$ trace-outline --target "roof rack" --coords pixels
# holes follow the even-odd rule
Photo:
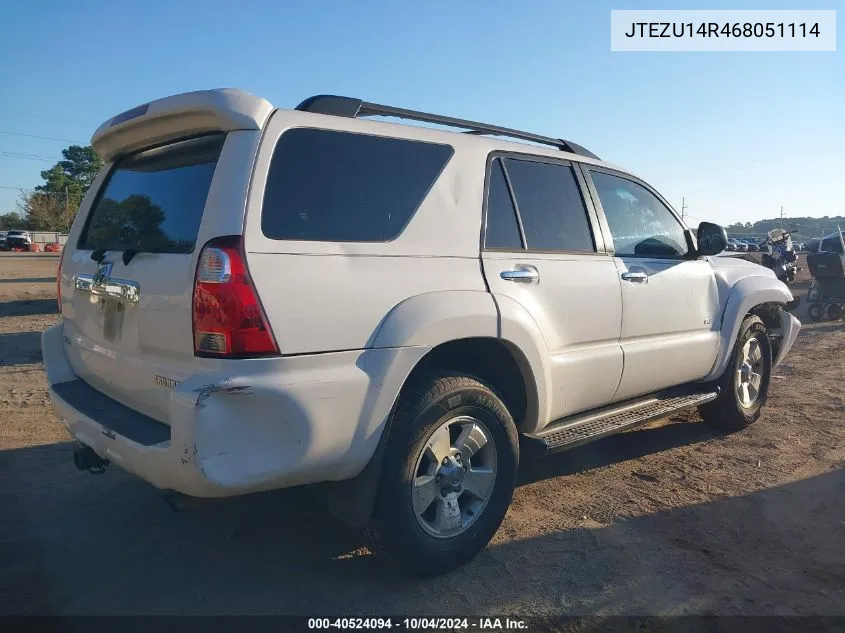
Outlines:
[[[332,95],[316,95],[306,99],[296,106],[296,110],[314,113],[354,118],[369,116],[386,116],[407,119],[465,129],[466,133],[482,135],[487,134],[515,138],[555,147],[561,150],[595,159],[600,158],[582,146],[572,142],[504,127],[407,109],[366,102],[356,98]]]

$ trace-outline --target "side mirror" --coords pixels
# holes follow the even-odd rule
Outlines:
[[[726,249],[728,242],[726,231],[722,226],[708,222],[701,222],[697,230],[698,254],[707,256],[719,254]]]

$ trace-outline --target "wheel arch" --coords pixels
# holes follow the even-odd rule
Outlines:
[[[732,288],[728,296],[722,318],[718,353],[713,366],[704,381],[714,380],[720,377],[726,368],[743,320],[749,313],[759,316],[768,329],[776,329],[781,328],[782,323],[779,315],[782,307],[794,299],[787,286],[776,279],[762,276],[754,276],[741,279]]]
[[[514,302],[502,310],[491,294],[477,291],[445,291],[420,295],[403,301],[386,316],[371,339],[371,347],[425,347],[429,350],[408,370],[384,424],[373,456],[359,475],[350,480],[328,483],[329,509],[353,527],[363,527],[369,521],[375,502],[384,454],[391,429],[392,415],[399,397],[409,383],[419,376],[435,368],[465,373],[487,384],[499,395],[511,411],[518,429],[524,432],[534,431],[548,412],[548,353],[535,323],[523,308]]]

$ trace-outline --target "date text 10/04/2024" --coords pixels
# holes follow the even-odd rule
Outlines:
[[[351,629],[388,630],[392,629],[413,631],[418,630],[492,630],[528,630],[528,623],[521,619],[513,618],[483,617],[475,618],[461,618],[412,617],[405,618],[308,618],[308,630]]]
[[[820,28],[818,23],[764,23],[760,22],[754,23],[749,22],[741,23],[721,23],[713,22],[696,24],[692,22],[681,23],[667,22],[634,22],[624,34],[628,38],[636,37],[641,38],[722,37],[790,38],[803,37],[820,37]]]

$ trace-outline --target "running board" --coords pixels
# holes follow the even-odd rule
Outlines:
[[[694,389],[672,390],[612,405],[596,410],[567,417],[553,423],[538,433],[522,435],[521,449],[531,453],[544,453],[567,449],[596,440],[651,421],[685,409],[695,407],[716,399],[719,393],[718,387],[712,385],[698,386]]]

